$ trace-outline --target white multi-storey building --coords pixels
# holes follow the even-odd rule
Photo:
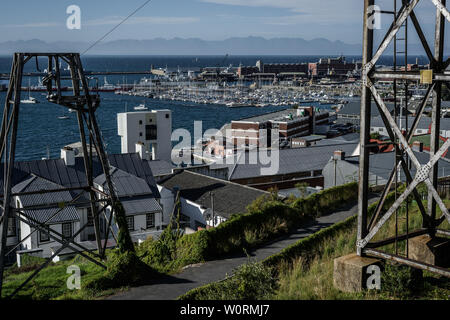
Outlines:
[[[172,127],[172,119],[171,110],[151,110],[153,111],[131,112],[119,113],[117,118],[118,122],[118,133],[121,137],[121,153],[132,153],[141,151],[136,149],[136,144],[139,143],[144,146],[143,155],[151,155],[146,158],[153,160],[164,160],[169,161],[171,158],[171,153],[172,145],[171,141]]]

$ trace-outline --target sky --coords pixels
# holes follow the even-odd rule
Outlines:
[[[360,44],[362,40],[362,23],[363,1],[359,0],[152,0],[149,4],[108,36],[105,41],[122,39],[187,38],[199,38],[207,40],[221,40],[232,37],[260,36],[265,38],[294,37],[309,40],[316,38],[325,38],[331,40],[340,40],[353,44]],[[2,0],[0,15],[0,42],[8,41],[38,39],[46,41],[83,41],[92,42],[96,41],[146,1],[144,0],[21,0]],[[415,11],[424,26],[425,32],[430,35],[434,32],[434,24],[435,10],[430,0],[422,0]],[[81,30],[70,30],[66,28],[66,21],[69,16],[65,11],[69,5],[78,5],[81,10]],[[393,0],[376,0],[384,10],[392,10]],[[382,16],[382,24],[386,25],[392,21],[392,17]],[[418,40],[414,33],[412,42]]]

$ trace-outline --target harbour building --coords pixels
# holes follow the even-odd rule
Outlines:
[[[294,137],[306,136],[315,133],[318,126],[325,126],[329,124],[331,120],[330,116],[330,112],[318,109],[314,107],[300,107],[296,109],[289,109],[265,114],[253,117],[247,118],[231,122],[231,138],[234,146],[240,147],[245,146],[270,146],[270,138],[273,130],[279,130],[279,140],[284,141]]]

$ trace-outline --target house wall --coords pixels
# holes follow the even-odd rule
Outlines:
[[[89,241],[89,238],[95,236],[95,230],[94,226],[87,226],[81,233],[80,237],[82,242],[83,241]],[[77,208],[80,218],[80,225],[83,226],[87,223],[88,219],[87,217],[88,213],[88,208]],[[103,227],[102,237],[104,234],[104,232],[107,226],[106,225],[106,221],[104,218],[103,214],[100,214],[99,218],[101,226],[100,230],[101,232]]]
[[[23,243],[22,249],[29,250],[38,249],[38,248],[42,249],[42,257],[49,257],[53,254],[50,249],[52,247],[58,247],[62,244],[54,240],[50,239],[50,241],[44,242],[40,242],[40,231],[35,231],[28,240]],[[30,231],[34,231],[34,228],[22,228],[21,231],[21,239],[22,239],[29,235]],[[53,230],[57,232],[62,233],[62,224],[53,224],[49,226]],[[80,222],[72,222],[72,229],[73,235],[80,227]],[[80,242],[80,234],[75,239],[76,242]]]
[[[189,200],[182,198],[181,199],[181,213],[182,213],[187,216],[190,217],[190,227],[195,230],[196,221],[204,225],[206,225],[206,221],[203,215],[204,211],[205,213],[206,208],[203,208],[198,204]]]
[[[207,208],[202,208],[199,204],[181,197],[180,201],[181,203],[181,213],[186,216],[190,218],[190,228],[196,230],[196,222],[197,222],[203,225],[207,225],[207,222],[203,215]],[[172,191],[158,184],[158,189],[161,195],[161,203],[163,206],[164,218],[165,224],[169,224],[174,205],[174,196]]]
[[[174,205],[174,196],[171,190],[167,189],[160,185],[157,185],[159,191],[161,196],[160,203],[163,209],[162,219],[162,223],[166,225],[168,225],[169,224]]]

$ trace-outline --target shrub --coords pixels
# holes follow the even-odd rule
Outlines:
[[[134,252],[134,247],[128,228],[128,224],[127,224],[125,211],[120,201],[116,201],[114,204],[114,211],[115,215],[114,217],[116,221],[119,228],[118,233],[118,247],[121,253],[129,252]]]
[[[299,192],[300,194],[300,198],[303,198],[307,196],[307,190],[308,184],[304,182],[300,183],[297,183],[295,186]]]
[[[112,251],[108,254],[107,269],[104,274],[100,275],[86,283],[85,288],[87,289],[100,290],[105,290],[113,288],[118,288],[124,286],[128,286],[141,285],[158,276],[159,273],[139,259],[135,252],[127,252],[123,253],[118,249]]]
[[[384,268],[381,279],[381,287],[382,291],[392,296],[402,298],[411,297],[421,289],[423,282],[422,275],[422,271],[405,265],[401,265],[388,263],[384,263]]]
[[[220,282],[215,283],[196,289],[192,290],[183,296],[179,297],[180,300],[257,300],[269,298],[272,293],[276,288],[276,280],[273,276],[270,268],[266,267],[259,262],[253,261],[247,261],[249,262],[235,269],[233,276]]]
[[[291,203],[284,203],[276,199],[275,194],[261,196],[247,207],[248,213],[236,216],[215,228],[198,232],[194,234],[184,236],[177,240],[176,251],[177,263],[196,263],[206,260],[210,260],[245,249],[249,249],[283,234],[302,225],[306,219],[313,218],[335,209],[341,205],[356,199],[357,195],[357,183],[352,183],[347,185],[328,189],[306,198],[296,200]]]

